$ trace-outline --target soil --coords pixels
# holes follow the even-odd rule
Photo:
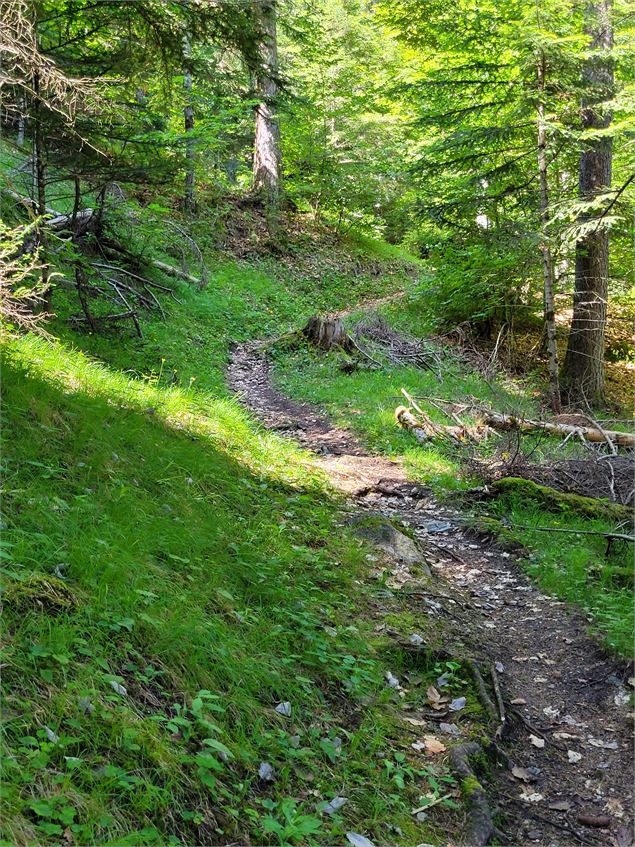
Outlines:
[[[589,623],[578,611],[542,593],[524,574],[520,555],[484,538],[474,538],[462,524],[460,512],[435,500],[428,489],[409,480],[401,464],[370,454],[350,431],[333,425],[316,407],[291,400],[274,388],[265,345],[253,342],[234,348],[228,374],[230,387],[268,428],[293,438],[313,453],[312,461],[328,474],[334,486],[348,496],[352,511],[396,518],[414,534],[434,575],[433,588],[421,585],[404,565],[396,566],[383,600],[376,603],[379,615],[390,607],[391,595],[407,594],[425,632],[443,623],[446,651],[474,659],[483,670],[495,667],[506,718],[498,747],[508,766],[489,776],[487,792],[499,832],[494,836],[498,843],[548,845],[594,844],[627,847],[633,844],[633,799],[632,668],[608,655],[588,634]],[[526,782],[511,773],[512,765],[525,769]]]
[[[635,458],[631,455],[615,455],[595,453],[590,449],[588,458],[580,459],[568,459],[537,464],[530,462],[519,454],[514,461],[499,462],[495,459],[488,461],[474,461],[473,466],[478,475],[492,481],[507,476],[521,477],[564,492],[605,499],[624,505],[633,505],[635,501]]]

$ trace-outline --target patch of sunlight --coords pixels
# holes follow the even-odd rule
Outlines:
[[[66,394],[83,394],[104,398],[113,406],[144,412],[169,427],[210,441],[214,446],[251,470],[296,487],[326,487],[326,476],[310,464],[308,455],[290,442],[259,427],[235,400],[215,397],[211,393],[195,389],[193,382],[186,388],[175,386],[160,387],[152,381],[136,378],[122,371],[114,370],[102,363],[91,359],[74,347],[59,340],[28,334],[6,338],[2,346],[7,359],[30,375],[60,387]]]
[[[444,487],[455,489],[469,486],[469,481],[462,477],[459,464],[441,453],[435,447],[417,447],[406,450],[404,454],[404,460],[405,466],[409,473],[418,479],[433,483],[443,483]]]

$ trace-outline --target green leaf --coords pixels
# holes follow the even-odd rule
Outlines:
[[[210,738],[206,738],[201,742],[212,749],[222,753],[229,758],[233,758],[233,755],[229,749],[223,744],[215,739]]]

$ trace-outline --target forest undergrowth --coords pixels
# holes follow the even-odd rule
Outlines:
[[[523,492],[512,493],[487,506],[471,495],[471,490],[483,484],[483,471],[488,465],[507,466],[507,476],[526,459],[530,467],[545,467],[568,460],[585,462],[590,450],[577,442],[568,444],[536,434],[498,436],[480,445],[453,446],[441,441],[418,445],[411,433],[396,426],[395,409],[404,402],[403,388],[439,424],[452,423],[442,401],[466,406],[483,405],[522,417],[539,418],[544,379],[539,367],[515,374],[500,366],[493,373],[482,366],[489,358],[483,355],[480,370],[471,363],[471,349],[462,357],[460,347],[436,335],[441,364],[438,372],[405,365],[374,368],[366,363],[351,372],[341,351],[324,355],[303,345],[295,349],[282,348],[275,356],[277,385],[293,397],[321,405],[336,421],[358,433],[371,450],[403,461],[412,479],[429,485],[440,500],[457,499],[472,516],[475,524],[484,523],[491,532],[525,549],[527,570],[549,593],[583,607],[596,631],[609,647],[626,656],[632,656],[633,615],[631,546],[627,543],[608,544],[603,534],[612,532],[616,522],[601,516],[593,519],[566,508],[553,512]],[[421,300],[411,294],[411,302],[381,305],[379,315],[395,328],[411,336],[434,335],[434,316],[422,309]],[[597,487],[590,481],[579,492],[590,497],[597,496]],[[353,326],[363,313],[352,313],[348,319]],[[628,412],[623,405],[616,412],[618,417]],[[617,423],[616,427],[630,428],[628,424]]]

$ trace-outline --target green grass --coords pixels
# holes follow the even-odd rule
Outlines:
[[[2,844],[179,844],[239,842],[333,844],[352,829],[384,843],[442,842],[444,835],[431,823],[414,822],[409,810],[450,778],[442,765],[423,764],[410,748],[383,676],[395,659],[376,636],[367,601],[367,549],[342,526],[339,504],[294,444],[261,430],[228,395],[223,375],[231,340],[283,330],[319,306],[332,308],[378,288],[402,284],[395,273],[382,280],[334,277],[326,287],[261,267],[218,262],[205,292],[180,287],[166,322],[147,318],[143,342],[124,332],[99,336],[69,332],[63,318],[75,307],[67,294],[56,293],[57,339],[7,338],[3,347],[3,502],[2,581],[4,603]],[[322,814],[323,805],[339,793],[350,802],[332,817]],[[262,761],[274,767],[276,782],[262,782],[257,774]],[[292,703],[290,719],[275,712],[276,703]]]
[[[431,485],[439,496],[457,488],[463,488],[471,483],[461,472],[461,452],[437,443],[418,446],[410,434],[399,427],[395,420],[395,408],[408,403],[401,393],[403,387],[414,397],[428,396],[451,400],[473,397],[486,401],[498,408],[515,408],[526,412],[533,409],[532,398],[518,392],[517,386],[495,382],[491,387],[479,374],[460,365],[449,351],[444,352],[440,382],[433,371],[404,366],[370,370],[366,369],[347,373],[341,370],[343,359],[337,352],[326,356],[303,348],[277,350],[275,378],[280,387],[294,396],[323,406],[337,422],[348,426],[360,435],[371,450],[395,457],[401,457],[412,476]],[[405,303],[383,307],[380,311],[395,327],[407,332],[429,329],[428,316],[417,309],[416,302],[406,299]],[[421,404],[432,419],[447,424],[449,420],[434,406],[422,399]],[[360,313],[353,313],[349,320],[354,322]]]
[[[504,530],[504,537],[520,543],[530,551],[527,561],[527,570],[547,593],[579,606],[586,614],[593,628],[610,649],[624,656],[633,657],[633,624],[635,609],[632,587],[633,581],[632,544],[620,541],[612,542],[612,547],[607,547],[607,539],[603,536],[542,531],[549,528],[602,533],[613,531],[616,525],[606,520],[588,520],[569,513],[555,515],[541,508],[530,500],[513,496],[500,498],[493,505],[493,514],[504,517],[506,523],[527,527],[540,526],[542,530],[512,529]]]
[[[379,370],[361,370],[345,373],[340,368],[344,357],[336,353],[325,356],[303,348],[277,351],[275,377],[278,385],[294,397],[322,405],[336,421],[356,431],[371,450],[402,460],[411,476],[430,485],[439,498],[479,483],[465,466],[465,457],[474,454],[475,448],[432,443],[417,446],[412,435],[396,426],[394,408],[407,402],[399,390],[403,387],[414,397],[426,396],[467,403],[472,398],[500,410],[537,416],[537,385],[531,377],[522,382],[503,379],[488,383],[479,374],[458,363],[449,351],[444,355],[440,383],[432,372],[408,367],[389,367]],[[633,655],[632,546],[618,548],[606,557],[606,542],[592,536],[517,530],[512,536],[531,551],[526,567],[546,591],[580,606],[588,615],[594,629],[610,648],[627,657]],[[515,500],[510,519],[521,524],[609,531],[613,526],[571,515],[556,518],[530,501]],[[381,309],[395,328],[420,335],[431,329],[430,318],[413,297],[402,303]],[[568,444],[563,451],[559,442],[537,435],[523,436],[523,449],[532,453],[535,461],[580,454],[580,445]],[[420,405],[438,423],[451,423],[436,406],[422,398]],[[476,455],[487,455],[496,449],[505,451],[506,439],[479,446]],[[502,500],[500,508],[510,508]]]
[[[356,273],[338,273],[330,270],[316,278],[295,273],[270,259],[249,263],[211,257],[208,263],[210,275],[208,286],[200,293],[190,285],[176,283],[155,272],[157,280],[174,288],[178,303],[169,298],[162,303],[167,311],[167,320],[146,316],[143,322],[144,340],[112,333],[93,334],[69,330],[67,317],[80,311],[73,291],[74,283],[59,286],[54,305],[57,318],[51,329],[87,352],[128,373],[166,385],[176,384],[186,387],[195,382],[195,388],[226,395],[225,371],[231,343],[255,337],[274,336],[299,326],[313,313],[353,306],[367,298],[390,294],[412,284],[414,266],[407,262],[394,260],[386,263],[381,274],[365,272],[363,265]],[[361,249],[355,240],[350,246],[347,256],[356,257]]]

